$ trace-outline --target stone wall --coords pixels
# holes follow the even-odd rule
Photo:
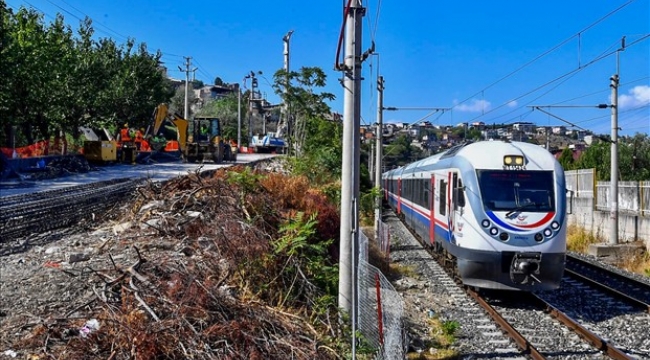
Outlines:
[[[570,208],[573,213],[568,215],[568,221],[569,225],[576,225],[609,242],[609,233],[611,226],[611,220],[608,212],[595,210],[594,203],[594,199],[589,197],[575,197],[570,200],[566,200],[571,202]],[[619,215],[618,228],[618,243],[626,243],[638,241],[643,242],[646,248],[650,250],[650,217],[628,214],[621,212]]]

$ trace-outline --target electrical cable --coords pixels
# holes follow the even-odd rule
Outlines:
[[[107,26],[93,19],[82,11],[72,6],[63,0],[60,0],[64,3],[68,5],[77,11],[85,15],[89,19],[91,20],[93,25],[98,24],[108,30],[106,30],[99,28],[93,28],[98,31],[108,35],[109,38],[113,38],[114,35],[128,40],[130,38],[123,35],[113,30]],[[85,21],[83,19],[57,4],[56,4],[50,0],[46,0],[56,7],[60,9],[66,13],[80,21]],[[34,9],[48,17],[52,19],[56,19],[56,17],[49,14],[25,0],[21,0],[25,3]],[[182,58],[183,56],[175,54],[167,53],[160,51],[163,56],[165,55],[178,57]],[[15,9],[19,9],[17,8],[14,6]],[[111,33],[107,32],[110,31]]]
[[[348,0],[347,6],[344,8],[343,19],[343,20],[338,41],[335,63],[335,69],[338,70],[342,70],[344,64],[339,62],[340,58],[340,54],[341,48],[343,41],[345,28],[350,7],[353,0]]]
[[[497,110],[505,106],[510,102],[519,100],[524,97],[560,80],[561,80],[568,76],[571,76],[575,73],[583,70],[597,62],[602,60],[612,55],[617,53],[621,49],[616,49],[616,50],[606,53],[595,58],[589,62],[576,68],[545,83],[505,103],[483,114],[477,116],[469,121],[473,121],[487,114]],[[650,34],[630,44],[625,48],[627,48],[637,43],[650,36]]]
[[[513,71],[504,76],[490,84],[474,94],[462,101],[453,105],[455,107],[460,105],[470,100],[481,93],[515,74],[545,56],[561,47],[570,41],[577,36],[579,36],[584,32],[601,22],[630,4],[636,0],[630,0],[626,2],[626,3],[611,11],[607,14],[568,38],[527,62]]]

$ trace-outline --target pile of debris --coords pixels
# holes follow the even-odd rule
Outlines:
[[[99,225],[95,232],[61,240],[49,248],[34,248],[28,253],[12,255],[3,259],[3,304],[0,308],[0,353],[19,355],[24,358],[109,359],[336,359],[344,351],[336,340],[348,329],[339,328],[335,289],[328,289],[327,274],[337,275],[336,262],[338,218],[337,210],[320,191],[311,188],[306,180],[275,173],[263,173],[239,166],[205,176],[197,173],[164,183],[150,183],[138,189],[133,201],[126,205],[119,221]]]

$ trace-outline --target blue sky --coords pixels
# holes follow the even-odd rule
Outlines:
[[[610,77],[617,72],[617,53],[620,68],[619,109],[619,134],[650,133],[650,0],[622,0],[600,1],[582,0],[533,2],[529,1],[413,1],[366,0],[362,3],[367,9],[363,22],[363,50],[367,49],[374,39],[378,55],[370,57],[363,65],[362,100],[362,123],[371,124],[376,121],[377,101],[375,86],[378,70],[385,79],[384,105],[400,108],[419,107],[451,110],[408,110],[384,112],[384,121],[412,123],[425,118],[435,124],[456,124],[461,122],[510,123],[525,121],[543,125],[568,125],[556,117],[600,134],[611,133],[611,110],[589,107],[610,102]],[[160,50],[172,76],[180,79],[184,74],[178,71],[184,56],[192,56],[198,79],[210,84],[218,76],[227,82],[240,82],[249,71],[262,71],[264,76],[258,84],[271,102],[279,101],[268,84],[274,72],[283,66],[283,35],[294,29],[291,41],[291,69],[307,66],[319,66],[329,74],[326,89],[338,98],[329,104],[335,112],[343,112],[343,90],[338,80],[342,75],[334,69],[336,50],[342,22],[343,1],[322,0],[304,1],[274,0],[225,1],[113,0],[5,0],[10,7],[30,6],[44,13],[46,23],[60,12],[75,30],[80,19],[87,16],[93,19],[98,36],[112,38],[123,44],[127,37],[146,43],[151,51]],[[532,109],[532,105],[552,106],[543,109],[554,116]],[[617,52],[623,36],[627,39],[625,51]]]

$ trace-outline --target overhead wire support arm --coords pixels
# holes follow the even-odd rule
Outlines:
[[[589,131],[583,128],[548,111],[542,109],[542,107],[552,108],[593,108],[604,109],[609,108],[613,105],[603,104],[596,105],[535,105],[527,106],[533,108],[533,110],[537,110],[546,114],[567,124],[577,128],[584,131]],[[612,142],[612,140],[606,139],[600,136],[599,138],[608,142]]]

